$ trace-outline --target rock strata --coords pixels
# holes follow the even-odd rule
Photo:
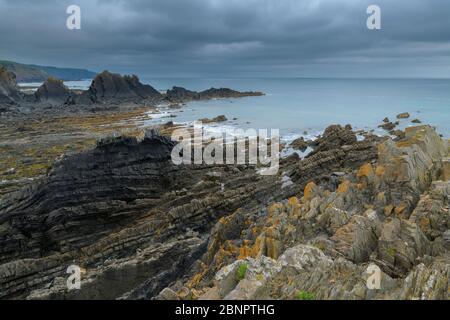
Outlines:
[[[359,157],[362,162],[345,162],[333,160],[344,172],[333,179],[333,172],[322,175],[316,170],[317,177],[306,183],[307,175],[293,175],[293,181],[304,186],[304,191],[296,196],[271,204],[261,213],[235,213],[226,220],[218,222],[213,230],[207,250],[195,272],[185,284],[198,299],[207,299],[211,297],[226,299],[296,299],[303,296],[313,297],[317,299],[448,299],[448,285],[450,265],[448,250],[448,202],[450,181],[441,180],[443,162],[448,151],[446,143],[428,125],[407,129],[404,139],[395,143],[389,139],[371,143],[377,147],[375,153],[360,150]],[[318,143],[323,143],[317,155],[324,155],[340,145],[342,149],[348,142],[356,151],[355,142],[351,143],[350,132],[345,132],[342,139],[336,140],[333,133],[337,131],[344,132],[343,128],[331,127]],[[371,264],[381,269],[381,283],[379,291],[367,288],[368,268]],[[246,264],[248,270],[244,278],[238,282],[233,277],[241,264]],[[299,160],[299,167],[309,159]],[[333,166],[322,163],[321,168]]]
[[[53,299],[312,299],[448,299],[449,261],[449,210],[450,182],[445,175],[448,162],[448,144],[429,126],[410,127],[400,141],[370,135],[360,142],[351,128],[332,125],[316,140],[314,153],[306,158],[291,156],[281,161],[278,176],[259,176],[256,166],[202,165],[174,165],[169,158],[175,143],[152,129],[142,139],[119,137],[101,140],[93,150],[63,157],[43,180],[2,199],[0,207],[0,294],[2,298]],[[74,264],[80,266],[82,274],[81,290],[69,290],[65,284],[67,267]],[[376,290],[366,287],[370,268],[380,269],[380,288]]]

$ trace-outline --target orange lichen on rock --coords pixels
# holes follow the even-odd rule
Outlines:
[[[277,259],[281,253],[281,250],[282,242],[273,238],[267,237],[265,242],[267,250],[267,256],[273,259]]]
[[[239,254],[237,259],[240,260],[244,259],[248,257],[252,257],[252,248],[250,247],[246,244],[245,244],[239,248]]]
[[[407,204],[403,203],[398,204],[400,205],[395,206],[394,212],[398,215],[400,215],[406,213],[408,207]]]
[[[337,193],[347,193],[351,184],[351,182],[347,180],[345,180],[341,183],[340,183],[337,189]]]
[[[385,174],[386,170],[384,166],[380,165],[378,165],[375,170],[375,174],[379,177],[383,177]]]
[[[188,281],[186,285],[188,288],[192,288],[197,286],[200,283],[208,269],[207,265],[200,261],[200,266],[202,271],[201,271],[197,273]]]
[[[265,240],[263,236],[261,234],[256,240],[251,250],[251,257],[253,257],[255,258],[259,256],[264,253],[265,247]]]
[[[299,204],[299,200],[298,198],[294,196],[294,197],[289,198],[288,201],[289,206],[294,207],[298,206]]]
[[[311,181],[305,186],[304,191],[304,199],[307,200],[311,200],[314,194],[314,190],[318,187],[317,186],[313,181]]]
[[[360,167],[357,173],[357,177],[360,178],[365,177],[369,179],[370,179],[373,177],[374,173],[372,166],[370,163],[367,163]]]

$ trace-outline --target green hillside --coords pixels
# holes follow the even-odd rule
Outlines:
[[[18,82],[38,82],[46,80],[50,76],[66,81],[72,81],[93,78],[97,73],[87,70],[83,69],[69,68],[61,68],[49,66],[28,65],[9,61],[4,61],[0,60],[0,65],[4,67],[15,74]]]

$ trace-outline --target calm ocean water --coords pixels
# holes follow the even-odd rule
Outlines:
[[[384,79],[312,79],[294,78],[236,79],[160,78],[143,78],[143,82],[147,83],[162,91],[175,86],[181,86],[193,90],[203,90],[212,87],[227,87],[242,91],[263,91],[266,96],[194,102],[179,110],[164,110],[147,123],[163,123],[168,121],[181,122],[190,122],[206,117],[210,118],[223,114],[230,120],[219,125],[245,128],[255,128],[280,129],[281,134],[289,140],[307,131],[309,137],[318,134],[329,124],[350,124],[357,129],[374,129],[380,133],[385,133],[378,126],[386,116],[393,121],[396,115],[402,112],[409,112],[412,118],[401,121],[401,128],[412,125],[411,120],[417,118],[423,122],[435,126],[446,138],[450,138],[450,79],[441,80],[415,79],[402,80]],[[83,88],[89,85],[90,81],[65,83],[70,87]],[[170,114],[177,117],[169,118]]]
[[[380,133],[384,133],[378,126],[386,116],[396,121],[396,115],[403,112],[409,112],[412,118],[401,121],[401,128],[412,125],[411,120],[418,118],[424,123],[436,126],[438,132],[449,138],[450,134],[450,79],[440,80],[345,79],[291,79],[144,79],[146,83],[150,83],[157,89],[164,90],[174,85],[181,86],[195,90],[202,90],[212,87],[228,87],[238,90],[245,90],[263,91],[266,96],[189,103],[181,112],[174,111],[177,117],[170,120],[181,122],[189,122],[206,117],[210,118],[223,114],[230,120],[224,124],[246,128],[277,128],[286,137],[295,137],[306,131],[311,135],[315,135],[331,124],[349,124],[358,129],[374,129]],[[169,120],[161,118],[153,121],[164,122]]]

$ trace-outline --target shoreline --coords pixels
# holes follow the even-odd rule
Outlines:
[[[4,122],[0,130],[0,149],[4,157],[0,164],[0,195],[13,191],[32,180],[43,176],[51,167],[55,160],[64,153],[76,153],[94,147],[97,140],[113,135],[127,135],[142,137],[145,130],[156,125],[163,128],[163,133],[167,135],[177,128],[189,128],[194,123],[189,121],[176,121],[177,117],[171,117],[171,114],[180,114],[192,108],[189,101],[174,109],[169,102],[153,106],[119,110],[103,111],[99,113],[84,112],[58,116],[56,115],[42,116],[36,119],[32,116],[21,117],[22,121],[16,123],[16,120]],[[313,132],[302,133],[300,129],[286,134],[281,133],[280,140],[282,147],[280,153],[282,158],[288,157],[295,153],[302,158],[306,157],[313,149],[309,147],[305,152],[293,148],[289,145],[297,139],[303,138],[307,141],[314,141],[323,134],[325,128]],[[234,121],[228,119],[223,122],[205,124],[203,129],[212,133],[217,133],[242,127]],[[366,129],[353,128],[359,140],[364,140],[364,135],[373,134],[379,137],[397,138],[386,130],[378,128]],[[26,147],[24,138],[29,140],[30,134],[36,135],[32,139],[35,147],[42,148],[39,153]],[[50,124],[60,126],[57,131],[46,125]],[[411,119],[400,119],[401,123],[407,124]],[[157,115],[157,118],[147,119],[153,115]],[[14,186],[16,180],[18,188]],[[171,121],[173,125],[168,126]],[[36,160],[31,160],[36,156]]]
[[[170,159],[173,142],[155,132],[148,133],[142,139],[118,137],[104,139],[93,149],[61,158],[41,182],[3,199],[0,214],[9,224],[0,237],[0,243],[4,243],[0,271],[11,275],[0,282],[2,297],[36,299],[195,299],[293,299],[299,290],[310,291],[309,280],[319,273],[321,286],[312,283],[316,299],[332,299],[347,295],[355,299],[374,298],[415,298],[415,293],[408,290],[411,280],[438,274],[447,267],[443,226],[418,223],[428,215],[437,216],[449,204],[444,200],[449,196],[450,170],[448,143],[440,138],[431,127],[424,125],[408,129],[404,138],[396,142],[389,138],[372,137],[360,142],[351,128],[331,124],[318,141],[313,155],[303,159],[294,156],[282,159],[279,174],[272,176],[260,176],[254,166],[198,165],[174,166]],[[379,265],[390,288],[380,292],[367,291],[362,275],[368,262]],[[84,268],[81,291],[66,291],[64,276],[68,262]],[[234,273],[241,263],[247,264],[249,272],[242,284],[232,282]],[[277,291],[277,285],[290,275],[295,276],[285,291]],[[342,291],[347,282],[357,283],[358,292]],[[447,293],[438,286],[432,290],[434,298],[442,298]],[[57,278],[48,285],[42,274]],[[9,240],[13,234],[21,236],[20,241]],[[244,283],[263,290],[247,290]],[[20,289],[22,283],[33,283],[25,290]],[[263,278],[255,278],[251,275],[262,271]],[[330,286],[336,289],[331,297],[327,292]],[[18,266],[12,274],[9,268],[12,263]],[[404,242],[414,251],[404,251]],[[344,271],[330,275],[329,269]],[[426,290],[418,281],[413,286]],[[293,274],[300,264],[302,272]],[[21,234],[33,234],[30,240]],[[443,272],[438,281],[445,281]],[[430,206],[438,211],[426,211]]]

